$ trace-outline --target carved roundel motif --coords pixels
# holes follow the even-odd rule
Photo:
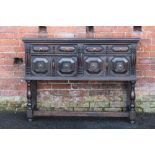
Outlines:
[[[124,56],[123,58],[113,58],[112,61],[112,70],[116,73],[126,73],[128,69],[128,62],[129,64],[128,60],[128,58],[127,60]]]
[[[48,68],[47,63],[48,65],[48,60],[45,58],[35,58],[32,63],[33,65],[33,71],[37,73],[47,73],[48,72]]]
[[[58,61],[59,71],[60,73],[65,74],[70,74],[74,72],[76,67],[75,68],[76,64],[76,61],[72,58],[62,58]]]
[[[93,57],[94,58],[90,57],[85,60],[86,64],[86,71],[89,73],[93,74],[100,73],[102,69],[102,66],[103,62],[100,58],[96,57],[97,58]]]

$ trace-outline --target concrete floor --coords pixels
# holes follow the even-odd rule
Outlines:
[[[10,112],[0,112],[0,129],[143,129],[150,129],[155,128],[155,114],[141,114],[137,115],[137,121],[134,125],[129,123],[127,118],[86,118],[76,117],[72,118],[68,117],[44,117],[36,118],[31,122],[27,122],[26,115],[25,117],[25,112],[16,112],[18,113]]]

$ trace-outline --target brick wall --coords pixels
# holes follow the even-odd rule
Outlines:
[[[155,112],[155,26],[146,27],[146,26],[142,27],[142,31],[133,31],[133,26],[120,26],[122,27],[114,26],[94,26],[94,33],[86,33],[86,26],[74,27],[47,27],[47,32],[42,31],[37,27],[25,27],[0,27],[0,109],[10,110],[20,110],[25,108],[26,104],[26,84],[24,80],[24,48],[22,40],[23,37],[29,37],[36,38],[40,37],[57,38],[84,38],[88,37],[103,38],[124,38],[137,37],[141,38],[138,48],[137,61],[137,77],[138,79],[136,85],[136,107],[137,111],[151,112]],[[120,111],[124,110],[126,98],[125,85],[121,83],[109,82],[85,81],[81,82],[77,81],[48,81],[42,81],[38,83],[38,101],[39,107],[43,109],[76,111]],[[14,58],[23,58],[23,63],[16,64]]]

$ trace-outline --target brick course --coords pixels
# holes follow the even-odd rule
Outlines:
[[[54,27],[47,27],[47,33],[39,33],[39,30],[37,26],[31,27],[10,27],[4,26],[0,28],[0,109],[14,109],[16,110],[24,108],[26,105],[26,84],[24,80],[24,68],[25,64],[24,57],[24,46],[21,38],[27,37],[32,38],[46,37],[51,38],[85,38],[90,36],[86,34],[86,26],[70,26],[66,27],[62,26]],[[126,94],[124,87],[122,83],[93,81],[85,81],[81,82],[77,81],[48,81],[39,81],[38,84],[38,103],[40,108],[48,110],[71,111],[121,111],[125,110],[125,106]],[[136,102],[136,107],[137,111],[142,112],[155,112],[155,26],[142,26],[142,32],[134,32],[132,26],[94,26],[94,32],[90,37],[101,38],[128,38],[137,37],[142,38],[138,46],[137,57],[137,65]],[[23,64],[14,64],[14,58],[16,57],[23,58]]]

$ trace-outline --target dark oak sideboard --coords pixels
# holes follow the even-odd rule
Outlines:
[[[26,63],[25,68],[25,79],[27,83],[27,117],[29,121],[32,121],[33,117],[38,116],[77,116],[112,117],[129,117],[131,124],[135,122],[136,115],[135,108],[135,94],[136,72],[136,49],[139,38],[119,39],[41,39],[35,39],[25,38],[23,40],[25,47],[25,59]],[[37,109],[37,80],[81,80],[119,81],[123,81],[127,83],[129,87],[129,101],[127,110],[124,112],[71,112],[41,111]]]

